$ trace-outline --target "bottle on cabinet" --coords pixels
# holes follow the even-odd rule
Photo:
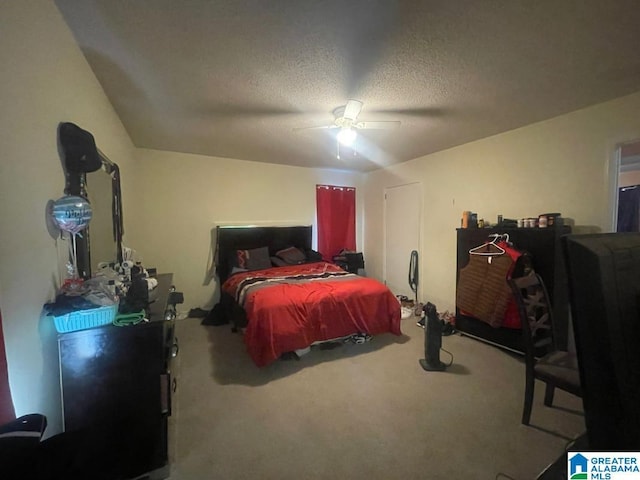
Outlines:
[[[469,211],[463,211],[462,215],[461,224],[461,228],[478,228],[478,217],[477,213]]]
[[[463,211],[462,214],[461,224],[461,228],[469,228],[469,221],[471,213],[470,211]]]

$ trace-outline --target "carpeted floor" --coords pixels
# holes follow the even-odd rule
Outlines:
[[[530,427],[520,425],[524,379],[522,358],[460,334],[443,338],[443,348],[453,353],[453,365],[445,372],[424,372],[417,362],[423,355],[424,330],[415,325],[415,317],[403,321],[403,336],[381,335],[362,345],[347,344],[328,350],[315,347],[299,360],[280,361],[261,369],[254,366],[244,348],[241,335],[232,333],[228,326],[202,327],[197,317],[176,321],[181,352],[172,368],[178,379],[170,435],[172,480],[211,479],[368,479],[478,479],[511,478],[518,480],[534,479],[542,469],[562,453],[566,444],[585,430],[580,399],[557,390],[554,409],[542,406],[543,386],[538,383]],[[448,355],[442,352],[441,359],[448,363]]]

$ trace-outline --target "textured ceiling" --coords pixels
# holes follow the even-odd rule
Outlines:
[[[132,139],[138,147],[283,164],[367,171],[407,160],[512,129],[640,90],[640,8],[637,0],[445,0],[435,1],[367,0],[132,0],[55,0],[61,12]],[[298,128],[330,124],[334,119],[331,112],[351,98],[364,102],[359,121],[400,120],[398,130],[361,130],[353,152],[342,149],[340,159],[336,158],[335,130],[294,130]]]

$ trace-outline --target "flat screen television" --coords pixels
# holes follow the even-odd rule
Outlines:
[[[563,237],[563,247],[568,276],[571,311],[583,393],[583,403],[589,448],[596,450],[640,450],[640,233],[609,233],[605,234],[569,235]]]

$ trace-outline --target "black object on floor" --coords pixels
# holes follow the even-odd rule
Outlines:
[[[209,311],[201,309],[202,308],[194,308],[189,311],[188,317],[193,318],[202,318],[207,316],[209,312]]]
[[[300,358],[295,352],[285,352],[280,356],[280,360],[285,361],[295,360],[299,362]]]
[[[212,309],[203,316],[202,325],[221,326],[229,323],[229,319],[226,311],[222,301],[215,305]],[[190,311],[190,316],[192,316],[191,313]]]
[[[426,317],[425,340],[425,358],[418,360],[423,369],[427,371],[445,371],[446,365],[440,361],[440,351],[442,344],[442,322],[439,318],[435,304],[428,302],[423,308]]]
[[[442,336],[448,336],[453,334],[457,332],[456,331],[452,324],[448,322],[443,321],[442,330]]]

